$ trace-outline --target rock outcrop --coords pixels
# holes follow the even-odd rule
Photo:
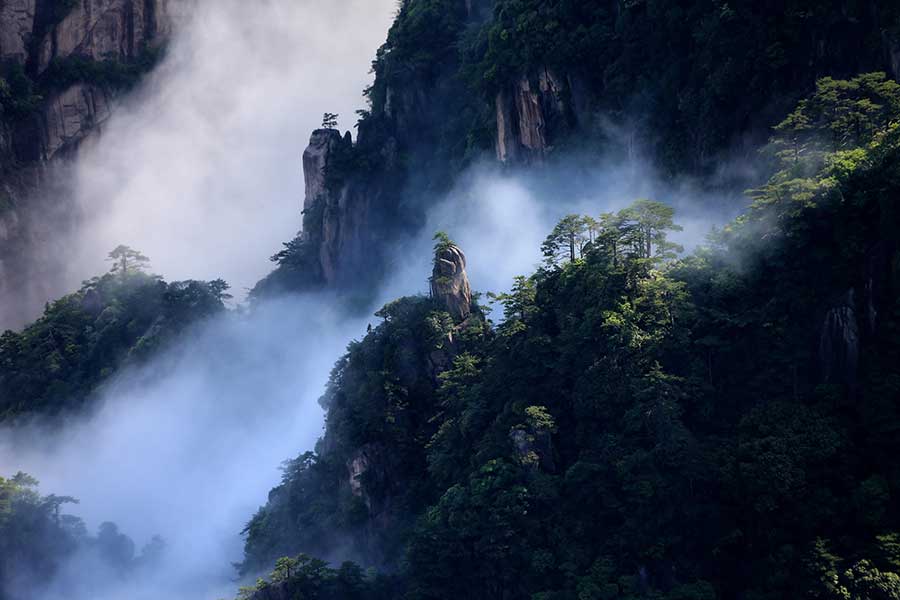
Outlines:
[[[387,460],[384,450],[381,446],[374,444],[367,444],[361,448],[347,461],[348,483],[351,493],[364,501],[369,512],[374,515],[382,512],[383,508],[380,504],[380,499],[373,496],[372,489],[386,487],[386,476],[385,467]],[[364,485],[364,477],[369,485]]]
[[[900,81],[900,32],[894,31],[884,31],[882,34],[883,45],[886,59],[889,69],[890,74],[895,80]]]
[[[460,322],[468,318],[471,313],[472,294],[466,271],[466,259],[461,249],[455,245],[449,244],[438,250],[435,257],[433,273],[430,282],[432,297],[445,307],[456,322]]]
[[[106,59],[129,60],[137,58],[144,51],[160,44],[171,31],[175,20],[185,15],[187,0],[84,0],[76,3],[66,16],[49,28],[42,40],[37,61],[37,69],[39,73],[44,71],[53,59],[76,55],[97,61]]]
[[[372,202],[378,198],[377,186],[368,181],[349,180],[340,176],[342,167],[352,156],[354,145],[349,132],[343,138],[337,130],[321,129],[313,132],[309,145],[303,155],[303,163],[306,193],[304,204],[302,240],[313,247],[320,279],[328,286],[347,284],[359,279],[366,280],[365,272],[372,252],[375,229],[372,225],[371,210]]]
[[[498,160],[504,163],[539,163],[552,148],[555,139],[567,129],[568,116],[572,111],[565,101],[569,84],[566,80],[545,68],[534,77],[522,76],[512,88],[498,92],[495,102],[497,136],[495,145]]]
[[[45,126],[40,155],[41,161],[50,161],[68,150],[74,151],[81,142],[90,135],[99,133],[104,122],[111,116],[113,108],[113,98],[109,91],[96,86],[84,84],[75,84],[62,92],[54,95],[48,99],[44,113]]]
[[[144,53],[165,44],[176,23],[186,16],[193,0],[78,0],[70,3],[45,0],[0,0],[0,77],[29,78],[44,98],[27,114],[4,114],[0,109],[0,295],[8,300],[0,313],[0,328],[14,327],[35,316],[27,309],[35,310],[51,297],[44,289],[37,290],[46,275],[60,271],[59,261],[65,255],[63,238],[76,226],[79,212],[64,191],[47,189],[59,181],[60,159],[74,157],[82,143],[98,134],[115,109],[117,90],[90,80],[71,80],[71,75],[49,77],[47,69],[54,60],[111,61],[126,63],[140,60]]]
[[[827,383],[842,384],[852,386],[856,384],[859,359],[860,335],[855,295],[855,291],[850,289],[841,303],[827,311],[820,334],[819,351],[823,381]]]

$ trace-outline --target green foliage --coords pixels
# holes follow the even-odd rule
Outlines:
[[[78,552],[89,554],[97,566],[102,566],[106,574],[123,575],[147,564],[162,552],[164,544],[158,537],[136,557],[131,539],[120,532],[114,523],[101,523],[96,536],[89,535],[83,522],[78,518],[62,513],[63,506],[79,502],[69,496],[41,495],[38,491],[38,480],[21,472],[10,478],[0,477],[0,592],[25,586],[32,594],[41,595],[42,585],[51,581],[59,569]],[[87,573],[84,578],[87,582],[93,574]]]
[[[3,115],[16,119],[33,113],[37,108],[42,100],[42,96],[36,92],[34,84],[26,74],[24,68],[16,62],[5,66],[3,70],[3,74],[0,78],[0,105]]]
[[[619,3],[575,2],[568,0],[497,0],[492,18],[482,25],[477,35],[468,35],[462,40],[463,71],[469,84],[491,102],[499,90],[508,89],[524,75],[534,77],[548,68],[565,81],[560,100],[571,107],[576,92],[581,106],[579,130],[591,132],[591,145],[606,137],[604,119],[611,119],[626,130],[632,145],[636,141],[673,171],[714,168],[716,155],[728,149],[742,135],[758,133],[783,116],[802,94],[812,91],[815,78],[822,75],[845,76],[864,70],[884,69],[884,28],[896,28],[900,18],[891,3],[857,4],[834,1],[804,0],[777,7],[751,0],[722,2],[694,1],[676,3],[648,0]],[[872,82],[859,82],[864,89],[858,100],[882,93],[867,86]],[[883,109],[860,103],[855,109],[867,115]],[[578,135],[570,143],[578,143],[585,135]],[[613,135],[612,143],[622,143]]]
[[[326,562],[301,554],[294,558],[288,557],[279,558],[276,562],[276,566],[269,579],[259,578],[254,586],[241,587],[237,600],[259,600],[259,595],[274,591],[283,597],[298,598],[313,600],[388,600],[396,597],[395,585],[392,578],[364,571],[353,562],[344,562],[337,569],[330,567]]]
[[[120,245],[108,254],[107,260],[114,262],[110,272],[119,275],[122,279],[126,279],[135,274],[143,272],[147,267],[149,263],[149,259],[138,251],[124,245]]]
[[[321,127],[324,129],[336,129],[338,122],[338,114],[326,112],[323,116]]]
[[[663,261],[674,259],[684,248],[667,240],[669,232],[682,230],[681,226],[674,224],[674,210],[665,204],[645,199],[639,199],[630,206],[616,213],[603,214],[597,219],[584,215],[568,215],[557,224],[542,246],[547,266],[551,268],[567,261],[573,262],[593,252],[604,257],[616,266],[622,261],[637,259],[649,264],[658,264]]]
[[[168,283],[141,271],[148,260],[138,252],[121,245],[109,255],[114,264],[112,273],[86,281],[80,290],[48,305],[42,317],[19,333],[7,331],[0,338],[0,419],[8,419],[30,413],[53,414],[81,407],[99,384],[123,364],[143,359],[178,337],[189,326],[222,311],[228,285],[222,279],[211,282],[188,281]]]
[[[666,236],[677,229],[671,207],[646,200],[599,218],[567,217],[543,247],[554,261],[493,299],[503,307],[503,321],[458,345],[461,336],[423,299],[402,299],[379,312],[385,320],[338,363],[323,404],[328,410],[326,437],[301,470],[287,476],[248,531],[247,564],[274,561],[273,548],[329,553],[318,542],[324,530],[348,534],[355,550],[375,564],[397,569],[406,597],[418,599],[483,598],[897,598],[900,569],[897,456],[900,425],[900,249],[895,191],[900,189],[900,131],[886,118],[862,137],[801,165],[808,175],[776,173],[744,216],[712,236],[710,245],[682,258]],[[825,343],[834,310],[856,319],[858,338],[837,331],[838,341]],[[834,369],[834,345],[858,344],[840,351],[860,357],[857,365]],[[347,485],[349,464],[360,469],[355,493]]]
[[[438,424],[430,419],[441,403],[437,388],[437,365],[451,360],[483,337],[476,317],[464,332],[427,297],[402,298],[383,307],[376,315],[385,321],[371,330],[362,341],[350,343],[347,354],[336,365],[321,403],[328,412],[328,451],[305,455],[287,464],[282,484],[272,492],[269,503],[259,511],[245,528],[246,542],[242,573],[254,573],[280,556],[304,552],[321,556],[330,555],[345,538],[380,549],[365,559],[379,566],[398,558],[415,519],[427,503],[428,460],[423,450],[437,431]],[[368,535],[361,527],[371,513],[383,510],[388,504],[398,513],[392,529]],[[358,481],[365,493],[351,491],[347,483],[347,465],[354,462],[370,465]]]
[[[269,259],[277,265],[274,271],[256,284],[250,293],[250,298],[256,300],[288,292],[303,291],[322,283],[321,269],[318,260],[318,250],[315,242],[298,234],[294,239],[283,244],[283,249]]]
[[[144,48],[134,60],[124,61],[110,59],[98,61],[75,55],[62,58],[54,58],[38,77],[27,71],[24,66],[16,62],[5,64],[0,69],[0,106],[4,117],[13,120],[21,120],[34,116],[44,99],[77,83],[86,83],[114,91],[126,91],[134,87],[144,75],[153,69],[162,58],[163,49]],[[59,13],[55,18],[61,20],[78,0],[51,3],[51,9]],[[40,33],[32,39],[42,39]]]
[[[586,247],[591,241],[592,225],[590,217],[575,215],[568,215],[558,223],[542,245],[542,251],[548,264],[552,265],[565,260],[572,262],[583,256]]]
[[[434,253],[436,257],[440,256],[445,251],[454,246],[454,243],[446,232],[442,231],[437,231],[434,236],[433,239],[435,243],[434,248]]]
[[[45,95],[55,91],[63,90],[76,83],[86,83],[117,91],[128,90],[134,87],[146,73],[150,72],[162,59],[163,49],[144,48],[133,61],[125,61],[110,59],[98,61],[76,55],[53,59],[37,80],[36,85]]]
[[[816,172],[821,168],[827,156],[832,153],[867,146],[878,135],[897,123],[900,118],[900,84],[889,78],[883,73],[867,73],[848,80],[841,80],[828,77],[818,80],[815,93],[811,97],[800,102],[797,108],[774,128],[776,133],[771,142],[784,167],[794,172]]]

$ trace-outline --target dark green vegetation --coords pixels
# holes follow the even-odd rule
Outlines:
[[[555,151],[603,149],[604,141],[618,146],[623,141],[611,138],[603,123],[617,123],[656,155],[652,157],[672,171],[700,171],[716,168],[715,159],[737,142],[751,148],[765,140],[767,128],[782,117],[823,76],[847,77],[868,70],[885,69],[886,43],[900,34],[900,10],[894,3],[803,0],[792,2],[764,2],[741,0],[735,2],[642,0],[630,2],[584,2],[568,0],[510,0],[459,2],[452,0],[404,0],[387,41],[372,65],[377,79],[367,93],[372,106],[362,119],[374,128],[391,126],[382,122],[391,95],[394,114],[407,109],[409,123],[438,154],[414,158],[417,168],[455,167],[490,150],[495,129],[494,98],[524,77],[533,79],[549,69],[565,83],[557,98],[567,107],[556,123],[546,122],[547,134],[555,137]],[[439,107],[417,106],[413,97],[417,89],[430,89],[439,96]]]
[[[121,246],[109,254],[113,265],[111,273],[86,281],[79,291],[49,304],[42,317],[19,333],[8,331],[0,335],[0,421],[32,413],[51,414],[81,407],[89,396],[107,377],[124,364],[144,359],[179,336],[187,327],[223,310],[228,287],[222,280],[210,282],[188,281],[167,283],[157,276],[142,272],[147,259],[129,247]]]
[[[358,241],[365,251],[341,256],[348,281],[371,287],[389,262],[391,245],[423,227],[428,209],[454,185],[461,171],[483,159],[492,160],[502,141],[504,160],[513,169],[537,163],[559,164],[568,170],[592,169],[608,160],[650,165],[669,176],[700,176],[702,187],[757,186],[772,167],[756,153],[779,121],[824,78],[847,79],[861,73],[900,69],[900,8],[892,1],[810,0],[780,1],[646,0],[402,0],[395,21],[373,63],[375,81],[365,92],[370,107],[360,112],[357,141],[335,153],[326,170],[333,198],[304,218],[305,241],[298,238],[278,254],[276,271],[257,289],[257,296],[285,290],[301,291],[322,284],[317,265],[323,253],[316,231],[340,231],[328,218],[339,212],[364,211],[369,237]]]
[[[36,592],[69,559],[79,553],[96,561],[93,565],[105,567],[109,572],[88,574],[98,578],[122,575],[153,564],[164,550],[165,543],[157,536],[136,556],[133,541],[119,531],[116,525],[108,522],[101,525],[96,536],[89,535],[82,520],[60,512],[63,506],[78,501],[70,497],[42,496],[37,490],[38,482],[27,474],[19,473],[8,479],[0,477],[0,597],[6,598],[5,593],[27,589]]]
[[[240,594],[248,599],[339,598],[598,600],[629,599],[900,599],[900,224],[900,87],[880,72],[900,48],[897,3],[808,0],[782,2],[507,0],[406,0],[373,66],[376,77],[355,145],[347,139],[329,156],[325,200],[307,211],[305,232],[273,257],[279,268],[259,289],[304,290],[323,285],[322,243],[354,206],[364,205],[365,256],[377,257],[385,243],[421,226],[423,213],[465,166],[489,153],[498,129],[498,99],[530,88],[531,132],[543,135],[540,159],[546,162],[648,149],[668,173],[711,173],[730,149],[749,157],[765,142],[766,181],[751,192],[748,211],[688,257],[670,240],[678,219],[666,205],[643,199],[617,213],[568,216],[548,233],[544,266],[491,300],[503,315],[492,322],[476,298],[471,316],[456,323],[438,299],[415,297],[395,300],[377,313],[383,320],[338,361],[323,399],[328,430],[315,449],[285,463],[283,480],[247,525],[242,576],[275,571]],[[167,284],[132,270],[141,258],[117,248],[120,269],[48,308],[44,318],[20,334],[6,334],[0,346],[0,389],[29,392],[8,411],[58,409],[63,398],[82,397],[117,366],[154,348],[189,322],[220,309],[221,284]],[[10,74],[4,102],[28,102],[35,92]],[[561,88],[535,92],[551,75]],[[525,169],[533,155],[510,165]],[[345,558],[378,569],[366,572]]]
[[[288,597],[315,600],[390,600],[397,597],[398,590],[395,579],[376,574],[373,570],[364,571],[357,565],[346,561],[337,569],[330,568],[326,562],[303,555],[294,558],[284,557],[276,561],[275,567],[268,578],[259,578],[255,585],[241,588],[238,600],[263,600]]]
[[[781,166],[766,185],[753,192],[753,207],[694,254],[680,258],[666,235],[677,227],[670,208],[644,200],[619,213],[565,218],[544,243],[547,265],[495,298],[504,317],[494,326],[479,312],[457,324],[429,298],[401,298],[378,313],[384,320],[338,362],[322,402],[328,412],[326,434],[315,450],[285,464],[284,480],[248,525],[244,572],[251,573],[297,552],[352,559],[397,571],[394,583],[406,598],[586,599],[675,598],[900,598],[900,470],[900,242],[900,86],[875,73],[850,80],[828,79],[777,128],[769,150]]]
[[[473,81],[490,97],[514,78],[548,69],[569,75],[569,88],[564,92],[617,122],[634,127],[638,136],[652,145],[660,164],[674,170],[712,168],[718,155],[746,135],[763,133],[823,76],[846,76],[884,67],[884,36],[897,30],[900,12],[895,3],[804,0],[789,2],[760,2],[756,0],[671,2],[664,0],[642,0],[631,2],[582,2],[567,0],[499,0],[494,11],[495,18],[479,32]],[[584,115],[587,121],[576,125],[582,130],[602,125],[593,115]]]
[[[39,76],[30,76],[22,65],[13,62],[0,69],[0,105],[3,109],[2,113],[15,120],[22,120],[33,116],[43,100],[53,93],[61,91],[74,84],[83,83],[94,85],[110,91],[120,92],[130,89],[160,61],[162,51],[158,49],[145,49],[135,60],[126,62],[111,59],[98,61],[76,56],[53,60]]]

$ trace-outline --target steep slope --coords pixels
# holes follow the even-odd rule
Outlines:
[[[358,579],[358,597],[455,598],[896,598],[900,590],[898,547],[900,480],[895,464],[900,420],[900,244],[896,233],[900,225],[900,86],[876,74],[848,81],[827,81],[780,127],[776,147],[799,142],[808,158],[796,163],[787,153],[784,166],[756,196],[755,205],[709,247],[677,260],[665,235],[675,228],[670,208],[646,200],[596,220],[566,218],[544,244],[548,264],[499,298],[505,320],[495,328],[477,316],[460,322],[454,298],[407,298],[388,305],[378,314],[385,319],[338,362],[323,403],[328,411],[326,435],[315,450],[287,464],[283,482],[247,526],[245,571],[254,573],[280,556],[307,553],[334,560],[349,557],[391,569],[399,594],[388,595],[379,579]],[[262,599],[310,593],[345,577],[301,555],[297,571],[276,569],[273,582],[245,590],[244,597]],[[870,94],[880,108],[860,123],[830,121],[835,106],[869,106],[857,101]],[[465,264],[457,250],[438,238],[434,282]],[[862,134],[822,151],[820,129]],[[446,279],[435,290],[465,290]],[[790,129],[798,114],[807,128]]]
[[[225,310],[227,284],[219,279],[213,282],[187,281],[167,283],[158,276],[147,275],[135,266],[128,265],[126,270],[119,269],[88,281],[76,292],[48,304],[42,316],[19,332],[7,331],[0,338],[0,422],[36,416],[49,417],[83,410],[99,385],[124,365],[140,363],[181,337],[191,326]]]
[[[404,0],[386,41],[373,63],[375,82],[365,91],[371,107],[360,113],[357,141],[329,129],[314,132],[304,162],[307,187],[303,232],[273,258],[279,268],[258,286],[256,295],[320,285],[365,289],[380,278],[391,242],[420,228],[426,211],[466,166],[480,160],[497,161],[515,170],[566,161],[589,165],[606,155],[648,160],[670,174],[728,174],[730,161],[759,162],[757,151],[766,141],[771,127],[824,76],[844,77],[867,71],[886,71],[897,77],[900,12],[893,2],[854,3],[842,0],[763,3],[748,0],[724,4],[702,0],[683,2],[579,2],[524,0]],[[732,184],[740,190],[760,182],[740,179]]]
[[[116,97],[153,66],[175,23],[183,16],[191,0],[4,0],[0,5],[0,189],[0,295],[24,301],[4,303],[4,311],[13,310],[13,305],[39,305],[47,299],[39,283],[54,280],[68,232],[78,224],[78,208],[72,203],[65,188],[64,160],[74,156],[82,142],[99,132],[114,108]],[[28,313],[0,314],[0,325],[18,325]],[[34,296],[34,302],[26,301],[29,294]]]

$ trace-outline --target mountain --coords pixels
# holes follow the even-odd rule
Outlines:
[[[321,402],[327,411],[326,432],[315,449],[287,463],[281,483],[247,525],[244,572],[251,575],[276,564],[272,577],[244,590],[241,597],[262,600],[313,594],[326,599],[352,583],[357,598],[784,598],[900,598],[896,457],[900,430],[900,209],[900,85],[877,73],[847,81],[827,80],[780,125],[775,147],[799,145],[805,158],[795,161],[792,148],[746,214],[714,237],[712,244],[680,259],[667,234],[679,228],[671,207],[643,199],[616,213],[565,217],[544,242],[546,265],[496,298],[503,317],[493,324],[467,289],[464,254],[444,236],[437,236],[431,296],[398,299],[377,313],[383,320],[339,360]],[[877,106],[880,117],[855,123],[869,132],[836,148],[810,128],[849,133],[830,119],[847,106]],[[335,570],[311,556],[375,566],[390,577],[364,576],[349,563]]]
[[[483,296],[469,284],[470,258],[446,233],[436,232],[428,295],[398,298],[375,313],[380,320],[337,361],[321,399],[327,423],[319,443],[284,464],[282,479],[246,523],[244,557],[238,565],[242,600],[491,598],[496,600],[900,598],[900,258],[900,9],[895,3],[840,0],[750,1],[402,0],[384,46],[377,53],[356,137],[335,130],[328,115],[302,156],[306,184],[302,231],[272,258],[277,267],[252,290],[250,308],[278,296],[322,291],[370,295],[388,272],[392,247],[421,231],[428,212],[469,168],[486,162],[511,174],[583,173],[609,155],[653,166],[666,178],[692,177],[713,199],[739,185],[751,186],[743,213],[688,254],[672,240],[681,227],[674,207],[646,198],[605,214],[569,214],[546,232],[542,266],[513,280],[507,293]],[[224,281],[167,283],[123,266],[48,307],[42,319],[0,339],[0,383],[6,416],[79,408],[115,370],[178,340],[191,325],[223,310]],[[21,474],[0,483],[24,515],[37,511],[41,536],[59,530],[56,496],[37,496],[32,479]],[[40,54],[22,60],[22,77],[40,86]],[[18,533],[16,514],[0,494],[0,525]],[[732,176],[732,164],[752,162],[751,176]],[[30,537],[16,535],[13,549],[31,551]]]
[[[0,5],[0,295],[20,301],[5,303],[0,317],[6,324],[18,324],[33,316],[20,305],[40,305],[50,293],[43,285],[60,277],[68,233],[79,227],[79,211],[66,184],[66,164],[76,157],[78,148],[100,132],[104,123],[115,109],[117,98],[155,64],[178,19],[184,16],[188,0],[4,0]]]
[[[358,598],[676,598],[900,598],[895,468],[898,409],[898,161],[897,8],[887,3],[591,3],[507,1],[492,3],[408,0],[373,63],[376,76],[356,139],[327,128],[314,132],[304,158],[307,186],[303,233],[277,256],[278,268],[255,292],[377,281],[386,247],[421,225],[425,210],[469,163],[495,159],[514,171],[531,172],[612,154],[646,154],[666,172],[713,180],[720,165],[739,159],[761,164],[747,212],[694,254],[680,258],[667,237],[678,221],[665,206],[643,200],[618,213],[566,217],[546,240],[547,265],[496,299],[504,314],[495,325],[476,301],[463,312],[443,297],[445,252],[457,274],[466,265],[461,250],[438,239],[432,297],[402,298],[382,308],[378,325],[339,361],[321,403],[327,410],[326,432],[315,449],[286,464],[282,483],[246,526],[245,575],[277,568],[241,597],[259,600],[311,593],[327,599],[350,586]],[[334,562],[349,559],[393,575],[368,578],[347,562],[338,570],[311,556]]]
[[[402,2],[387,40],[373,61],[374,84],[364,92],[371,107],[360,113],[357,140],[333,130],[314,131],[303,161],[306,180],[303,232],[275,257],[279,268],[256,288],[257,295],[312,286],[369,287],[384,271],[388,247],[422,225],[425,213],[467,166],[482,160],[498,161],[511,169],[539,169],[556,163],[589,165],[605,156],[645,157],[669,175],[690,174],[704,177],[713,186],[757,185],[757,180],[719,181],[730,163],[759,163],[758,151],[777,122],[825,76],[842,78],[873,70],[900,76],[900,17],[894,4],[806,0],[795,3],[690,1],[677,4],[653,1],[580,3],[530,0],[418,0]]]

